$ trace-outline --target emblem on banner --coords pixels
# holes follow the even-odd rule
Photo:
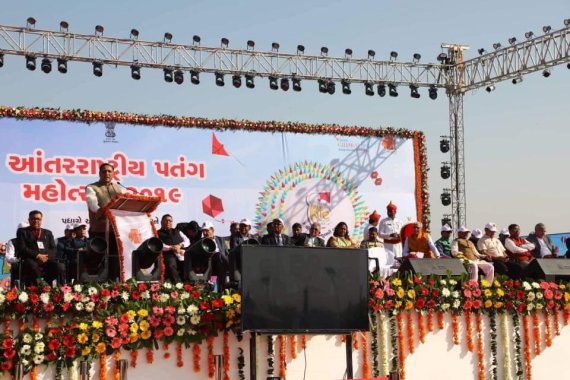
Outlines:
[[[105,138],[104,143],[118,143],[118,140],[116,140],[116,134],[115,129],[116,123],[112,122],[106,122],[105,125],[106,130],[105,133]]]
[[[134,244],[136,245],[140,245],[142,243],[142,239],[141,234],[139,230],[135,228],[131,229],[128,235],[129,240]]]

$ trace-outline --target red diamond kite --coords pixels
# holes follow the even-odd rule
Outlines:
[[[202,207],[205,214],[210,216],[214,218],[215,217],[220,214],[224,211],[222,199],[212,195],[209,195],[202,200]]]

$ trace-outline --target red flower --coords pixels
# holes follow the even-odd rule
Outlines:
[[[425,299],[423,298],[418,298],[415,303],[415,308],[418,309],[422,309],[425,305]]]
[[[212,306],[215,308],[222,308],[225,304],[223,300],[221,299],[216,299],[212,301]]]
[[[129,316],[125,313],[120,316],[120,321],[123,323],[128,323],[129,321]]]
[[[6,359],[11,360],[16,355],[16,351],[13,349],[9,349],[11,350],[6,350],[3,354],[3,355]]]
[[[36,293],[32,293],[29,298],[30,302],[33,304],[37,304],[39,301],[39,297]]]
[[[413,281],[415,285],[416,284],[421,284],[423,281],[422,277],[414,277]]]
[[[466,300],[463,306],[464,311],[465,310],[469,310],[471,309],[473,305],[472,301],[468,300]]]
[[[138,286],[139,291],[142,292],[147,290],[147,285],[144,283],[139,283]]]
[[[526,304],[521,303],[521,304],[518,305],[517,310],[519,313],[523,313],[526,309]]]
[[[428,285],[431,286],[435,286],[436,282],[435,279],[431,278],[430,277],[427,281]]]
[[[133,291],[131,294],[131,298],[134,300],[136,300],[140,299],[140,293],[137,291]]]
[[[164,335],[168,337],[173,335],[174,333],[174,331],[172,327],[168,326],[164,328]]]
[[[49,313],[53,311],[54,309],[54,305],[52,303],[48,303],[44,305],[44,311],[48,312]]]
[[[432,289],[432,297],[436,298],[440,296],[440,292],[439,289]]]
[[[0,365],[0,369],[2,372],[6,372],[10,370],[12,367],[12,362],[10,361],[5,361],[7,362],[2,362]]]
[[[102,289],[101,292],[101,296],[104,297],[110,297],[110,291],[107,289]]]
[[[429,294],[429,290],[425,287],[422,287],[420,290],[421,295],[426,296]]]
[[[475,288],[472,293],[474,297],[476,297],[477,298],[481,296],[481,292],[480,288]]]
[[[73,347],[75,343],[75,339],[73,335],[68,335],[70,334],[66,335],[65,335],[63,339],[63,344],[67,347]]]
[[[47,361],[53,362],[57,360],[58,356],[55,352],[52,352],[48,353],[47,357]]]
[[[559,290],[555,290],[554,297],[556,300],[560,300],[562,298],[563,294]]]
[[[473,301],[473,308],[476,309],[480,309],[482,305],[482,304],[481,300],[477,299]]]
[[[18,302],[17,304],[16,302],[15,308],[18,313],[24,313],[26,309],[26,306],[22,303]]]
[[[472,294],[472,293],[469,289],[465,289],[464,292],[463,291],[465,297],[467,298],[471,298]]]
[[[114,337],[111,342],[111,347],[115,349],[116,349],[120,348],[122,341],[119,337]]]
[[[166,306],[164,309],[166,313],[170,314],[174,314],[176,312],[176,308],[173,306]]]
[[[67,311],[70,307],[70,303],[66,302],[62,305],[62,310],[65,311]]]
[[[516,293],[516,297],[518,300],[522,300],[524,297],[524,291],[520,290],[519,289]]]
[[[429,309],[434,309],[437,304],[435,300],[429,300],[426,305],[427,305],[428,310]]]
[[[544,292],[544,298],[548,300],[552,300],[554,296],[554,294],[552,290],[548,289],[547,288]]]
[[[184,290],[188,292],[192,291],[193,289],[192,285],[188,284],[185,284],[184,286]]]
[[[62,301],[62,297],[61,293],[57,292],[52,295],[52,299],[54,303],[60,303]]]
[[[6,350],[7,349],[13,348],[14,342],[12,338],[6,337],[2,343],[2,348]]]
[[[68,358],[72,358],[76,355],[75,354],[76,351],[74,347],[70,347],[65,350],[65,356]]]
[[[203,311],[209,310],[210,309],[210,305],[206,302],[204,301],[199,304],[199,309]]]
[[[192,297],[194,298],[198,298],[200,297],[200,293],[197,291],[192,291]]]

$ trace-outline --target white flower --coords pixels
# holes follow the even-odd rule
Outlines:
[[[1,293],[0,294],[0,304],[4,303],[5,299],[5,296],[3,292]]]
[[[529,303],[527,306],[527,310],[530,311],[532,311],[535,307],[534,303]]]
[[[441,305],[441,309],[444,311],[447,311],[449,309],[450,305],[451,304],[445,303]]]
[[[537,310],[542,310],[544,306],[541,304],[537,304],[536,307]]]
[[[98,293],[98,292],[97,288],[93,287],[89,287],[88,290],[88,294],[90,295],[94,295]]]
[[[536,298],[538,299],[542,299],[543,298],[543,294],[541,292],[537,292],[536,294]]]
[[[193,315],[190,320],[192,324],[193,324],[195,325],[199,323],[201,318],[200,317],[199,315]]]
[[[524,290],[528,290],[527,291],[532,289],[531,285],[526,281],[524,281],[522,285],[523,285]]]
[[[457,299],[453,301],[453,305],[452,305],[454,309],[455,309],[459,308],[460,304],[460,300]]]
[[[161,302],[167,302],[170,297],[168,294],[164,293],[162,293],[161,295],[160,293],[159,300]]]
[[[84,296],[81,298],[81,302],[86,303],[90,301],[90,297],[86,296]]]
[[[35,341],[39,341],[43,339],[43,334],[39,332],[34,335],[34,339]]]
[[[186,321],[186,318],[183,316],[181,315],[177,317],[176,322],[179,325],[184,325]]]
[[[21,347],[20,352],[22,355],[26,355],[26,356],[31,354],[31,346],[27,344],[26,344]]]
[[[121,298],[125,301],[128,301],[129,299],[129,293],[125,291],[124,290],[121,294]]]
[[[198,311],[198,307],[195,305],[189,305],[187,308],[187,310],[188,314],[193,315],[197,313]]]
[[[181,315],[186,313],[186,309],[183,307],[179,307],[177,310],[177,314]]]
[[[440,285],[445,286],[447,284],[446,280],[443,279],[439,281]]]
[[[34,347],[34,351],[36,354],[40,354],[44,352],[45,346],[46,345],[42,342],[38,342]]]
[[[171,283],[167,282],[166,281],[163,285],[164,288],[167,289],[171,289],[172,287]]]
[[[185,330],[183,329],[178,329],[177,332],[177,336],[181,337],[182,336],[185,334]]]
[[[88,312],[92,312],[94,310],[95,304],[95,303],[91,301],[92,302],[88,302],[85,306],[85,310]]]
[[[183,288],[183,283],[178,282],[177,284],[176,282],[175,288],[179,290]]]
[[[447,288],[443,288],[442,291],[442,296],[447,297],[449,297],[451,294],[450,290]]]
[[[44,360],[44,355],[35,355],[33,358],[33,360],[34,364],[38,365],[42,363]]]
[[[539,289],[540,287],[539,283],[535,282],[532,282],[532,287],[536,289]]]
[[[76,310],[78,311],[82,311],[84,308],[84,304],[80,302],[78,302],[75,306]]]
[[[20,362],[24,367],[29,365],[30,364],[29,360],[22,358],[20,361]]]
[[[189,335],[195,335],[197,333],[194,329],[190,328],[188,328],[187,331]]]
[[[535,293],[533,292],[529,292],[527,295],[527,300],[529,301],[533,301],[535,298]]]
[[[26,333],[24,334],[22,339],[24,343],[31,343],[33,339],[32,335],[28,333]]]
[[[141,292],[140,297],[141,295],[141,299],[150,299],[150,292],[148,290],[144,290],[146,291]]]
[[[453,291],[452,293],[452,297],[455,298],[459,298],[460,294],[459,295],[459,291]]]
[[[29,298],[28,294],[24,291],[23,292],[22,291],[18,297],[18,300],[23,303],[27,302]]]
[[[183,300],[190,298],[190,294],[187,292],[182,292],[180,296],[180,299]]]
[[[49,293],[42,293],[40,296],[40,298],[41,302],[45,304],[49,303],[50,299],[50,297]]]
[[[83,288],[81,284],[75,284],[73,287],[74,291],[79,292],[81,292]]]
[[[453,285],[451,286],[457,285],[457,281],[453,279],[450,279],[449,281],[449,285]]]
[[[71,302],[74,298],[72,293],[68,292],[66,294],[65,292],[63,298],[64,302]]]

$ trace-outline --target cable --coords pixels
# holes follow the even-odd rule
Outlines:
[[[304,365],[303,380],[307,379],[306,378],[307,361],[306,354],[306,348],[303,349],[304,355]]]

